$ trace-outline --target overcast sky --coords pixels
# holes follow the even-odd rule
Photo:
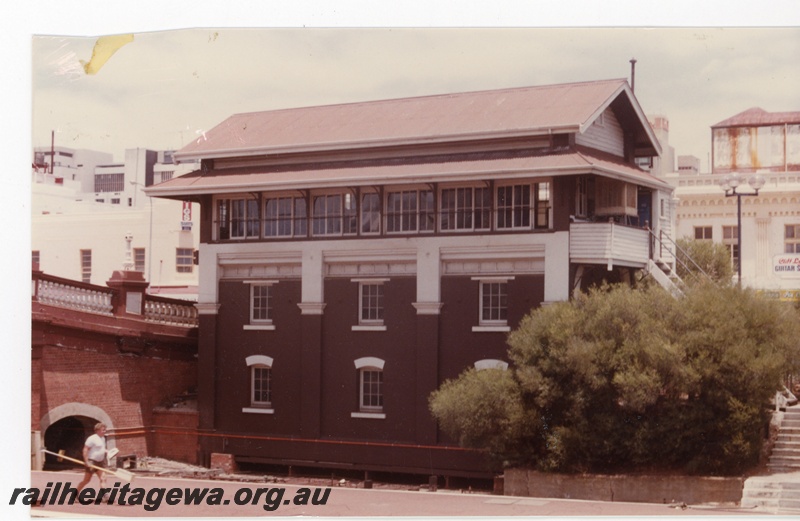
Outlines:
[[[121,47],[95,75],[86,74],[80,62],[90,60],[95,37],[35,36],[32,45],[32,131],[34,147],[48,145],[54,129],[56,145],[109,151],[120,161],[126,148],[178,149],[234,113],[282,108],[511,87],[631,77],[630,58],[636,58],[635,93],[647,115],[664,114],[670,121],[670,142],[677,154],[698,156],[705,170],[710,149],[710,126],[754,106],[770,111],[800,111],[800,28],[598,28],[569,29],[541,28],[373,28],[237,29],[213,28],[135,32],[133,42]]]

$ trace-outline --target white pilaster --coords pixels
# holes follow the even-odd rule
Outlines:
[[[216,246],[203,243],[199,243],[199,255],[202,263],[202,267],[199,271],[198,282],[199,286],[198,291],[198,305],[208,305],[203,309],[210,309],[209,305],[216,305],[218,302],[218,289],[221,270],[218,263]]]
[[[545,303],[568,300],[569,296],[569,232],[557,232],[552,234],[546,244],[546,253],[544,256],[545,267],[544,288],[544,297]]]
[[[324,261],[322,248],[313,243],[309,242],[303,250],[302,257],[302,294],[302,303],[324,303]]]
[[[440,296],[441,265],[439,245],[432,241],[420,241],[417,251],[417,303],[440,303]]]

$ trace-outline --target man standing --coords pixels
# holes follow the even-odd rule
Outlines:
[[[106,425],[102,422],[96,424],[94,428],[94,434],[88,437],[83,448],[83,459],[86,466],[83,480],[78,484],[77,489],[79,493],[89,482],[93,474],[97,473],[100,484],[100,488],[104,488],[105,478],[105,473],[90,467],[90,465],[101,468],[106,468],[106,440],[105,436],[106,430]]]

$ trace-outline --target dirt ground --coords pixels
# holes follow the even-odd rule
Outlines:
[[[136,467],[128,469],[138,475],[156,477],[171,477],[189,479],[207,479],[248,483],[272,483],[313,486],[319,487],[368,488],[388,490],[420,491],[430,489],[430,484],[424,476],[377,476],[368,483],[363,479],[356,479],[351,475],[334,471],[324,476],[318,472],[314,475],[298,473],[291,475],[284,473],[269,473],[259,469],[243,469],[234,474],[226,474],[222,471],[157,457],[142,457],[136,463]],[[466,493],[491,493],[491,483],[487,481],[454,481],[449,489]],[[436,488],[445,488],[444,480],[440,477]]]

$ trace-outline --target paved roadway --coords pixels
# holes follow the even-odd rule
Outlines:
[[[508,516],[694,516],[719,515],[730,516],[766,514],[766,512],[735,507],[689,506],[685,508],[659,504],[610,502],[500,496],[444,491],[408,491],[331,487],[326,505],[295,505],[293,501],[301,488],[310,488],[314,492],[315,486],[263,483],[246,483],[223,481],[135,476],[129,487],[145,489],[146,493],[157,488],[221,488],[229,504],[213,505],[168,505],[163,501],[158,509],[148,511],[141,505],[102,504],[98,505],[48,505],[31,507],[22,505],[21,495],[15,506],[10,506],[14,513],[29,512],[32,517],[193,517],[252,517],[273,516],[356,517],[401,516],[427,517]],[[69,482],[74,486],[80,481],[81,474],[70,472],[31,472],[31,486],[44,490],[48,483]],[[266,491],[256,504],[237,505],[234,498],[239,490],[240,498],[255,494],[256,489],[265,487],[286,489],[275,511],[268,511],[263,508],[268,501],[275,501],[278,491],[272,497]],[[1,491],[7,496],[0,499],[0,504],[8,505],[13,491]],[[113,486],[118,480],[110,478],[105,486]],[[94,477],[89,486],[98,486]]]

